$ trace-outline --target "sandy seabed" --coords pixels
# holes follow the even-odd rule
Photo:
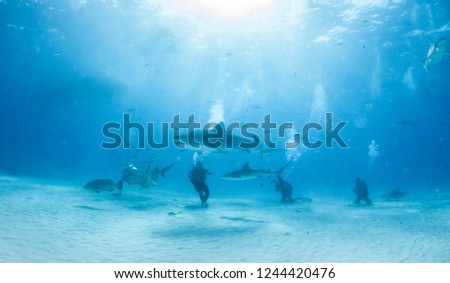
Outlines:
[[[195,194],[177,193],[156,187],[153,193],[146,190],[135,189],[124,192],[122,196],[115,196],[108,192],[96,193],[77,186],[62,186],[29,179],[6,176],[0,176],[0,262],[446,262],[450,262],[450,194],[442,194],[417,197],[412,195],[403,201],[376,201],[374,206],[354,206],[346,199],[315,198],[312,203],[281,204],[278,199],[263,197],[211,198],[208,209],[201,208]]]

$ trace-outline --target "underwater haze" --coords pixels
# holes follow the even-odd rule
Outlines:
[[[0,262],[450,262],[450,97],[448,75],[450,71],[450,4],[446,1],[356,0],[335,1],[319,0],[234,0],[222,1],[194,0],[101,1],[81,0],[55,1],[22,1],[0,0],[0,240]],[[273,123],[290,123],[281,137],[277,128],[267,131],[261,128],[251,131],[262,140],[270,135],[277,145],[275,149],[262,144],[250,149],[182,149],[174,141],[177,133],[173,127],[163,135],[163,123],[172,123],[177,114],[184,123],[191,114],[201,126],[211,123],[229,124],[262,123],[268,114]],[[205,178],[212,195],[203,205],[187,174],[199,160],[212,173]],[[366,182],[372,204],[354,204],[355,194],[352,190],[358,177]],[[280,179],[292,185],[293,201],[281,202]],[[160,149],[147,144],[152,138],[156,141],[168,140],[167,147]],[[121,143],[113,148],[104,147],[114,137],[120,137]],[[126,116],[135,127],[124,132]],[[154,132],[148,135],[148,123],[154,124]],[[225,132],[238,140],[242,135]],[[112,123],[120,127],[104,131]],[[296,140],[294,148],[285,147]],[[310,144],[323,141],[317,148]]]

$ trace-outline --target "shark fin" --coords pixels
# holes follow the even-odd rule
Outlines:
[[[436,41],[435,46],[436,47],[446,46],[447,44],[447,39],[445,38],[440,38],[440,39]]]
[[[244,170],[250,170],[249,163],[248,161],[247,161],[242,168]]]
[[[288,163],[279,169],[275,172],[278,177],[284,170],[289,164],[290,166],[291,161],[288,162]]]
[[[161,176],[165,177],[165,173],[171,169],[171,167],[175,165],[175,162],[165,167],[160,171],[157,172],[159,172]]]
[[[427,63],[423,64],[423,66],[427,74],[429,75],[429,72],[427,64],[425,64]]]
[[[217,123],[212,123],[212,125],[215,125],[207,130],[209,131],[214,130],[219,131],[223,131],[225,130],[225,126],[222,120],[221,122]]]

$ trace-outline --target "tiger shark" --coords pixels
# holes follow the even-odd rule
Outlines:
[[[250,138],[235,134],[230,131],[227,131],[222,121],[209,129],[198,129],[179,134],[173,137],[174,144],[179,148],[203,152],[225,153],[231,150],[244,150],[248,151],[259,143],[259,138],[254,135]]]
[[[133,165],[131,164],[123,170],[121,177],[123,181],[125,181],[129,184],[139,184],[141,187],[146,188],[159,185],[158,182],[158,175],[165,177],[165,174],[176,164],[173,163],[161,169],[160,170],[158,165],[154,170],[150,170],[149,166],[144,172],[143,172]]]
[[[450,57],[450,53],[447,50],[448,42],[446,38],[442,38],[434,42],[431,39],[429,40],[430,44],[426,59],[423,60],[424,64],[425,65],[423,65],[427,72],[428,72],[430,67],[440,62],[443,58],[448,57]]]
[[[228,173],[220,177],[223,179],[232,181],[243,180],[247,180],[265,177],[276,176],[280,175],[284,170],[290,163],[291,162],[289,162],[278,170],[274,171],[259,169],[251,169],[249,165],[249,162],[246,162],[242,168]]]

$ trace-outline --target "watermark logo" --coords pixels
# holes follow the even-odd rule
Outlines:
[[[102,132],[104,139],[100,146],[105,149],[115,149],[119,148],[130,149],[133,143],[139,149],[151,148],[160,149],[168,148],[171,144],[180,149],[204,150],[208,151],[217,150],[230,150],[237,149],[250,150],[259,148],[263,146],[270,149],[284,148],[291,149],[303,146],[310,149],[316,149],[322,147],[331,148],[336,144],[341,148],[348,148],[347,144],[341,136],[342,131],[349,122],[341,121],[336,124],[333,120],[333,114],[328,112],[323,123],[311,122],[304,124],[298,133],[293,122],[275,123],[270,114],[265,115],[261,122],[233,122],[226,125],[222,123],[207,123],[203,125],[195,120],[195,115],[188,116],[186,121],[181,120],[180,114],[175,115],[171,122],[162,122],[159,126],[152,122],[145,123],[133,122],[129,113],[125,113],[121,122],[109,122],[103,125]],[[280,144],[280,140],[285,141]]]

